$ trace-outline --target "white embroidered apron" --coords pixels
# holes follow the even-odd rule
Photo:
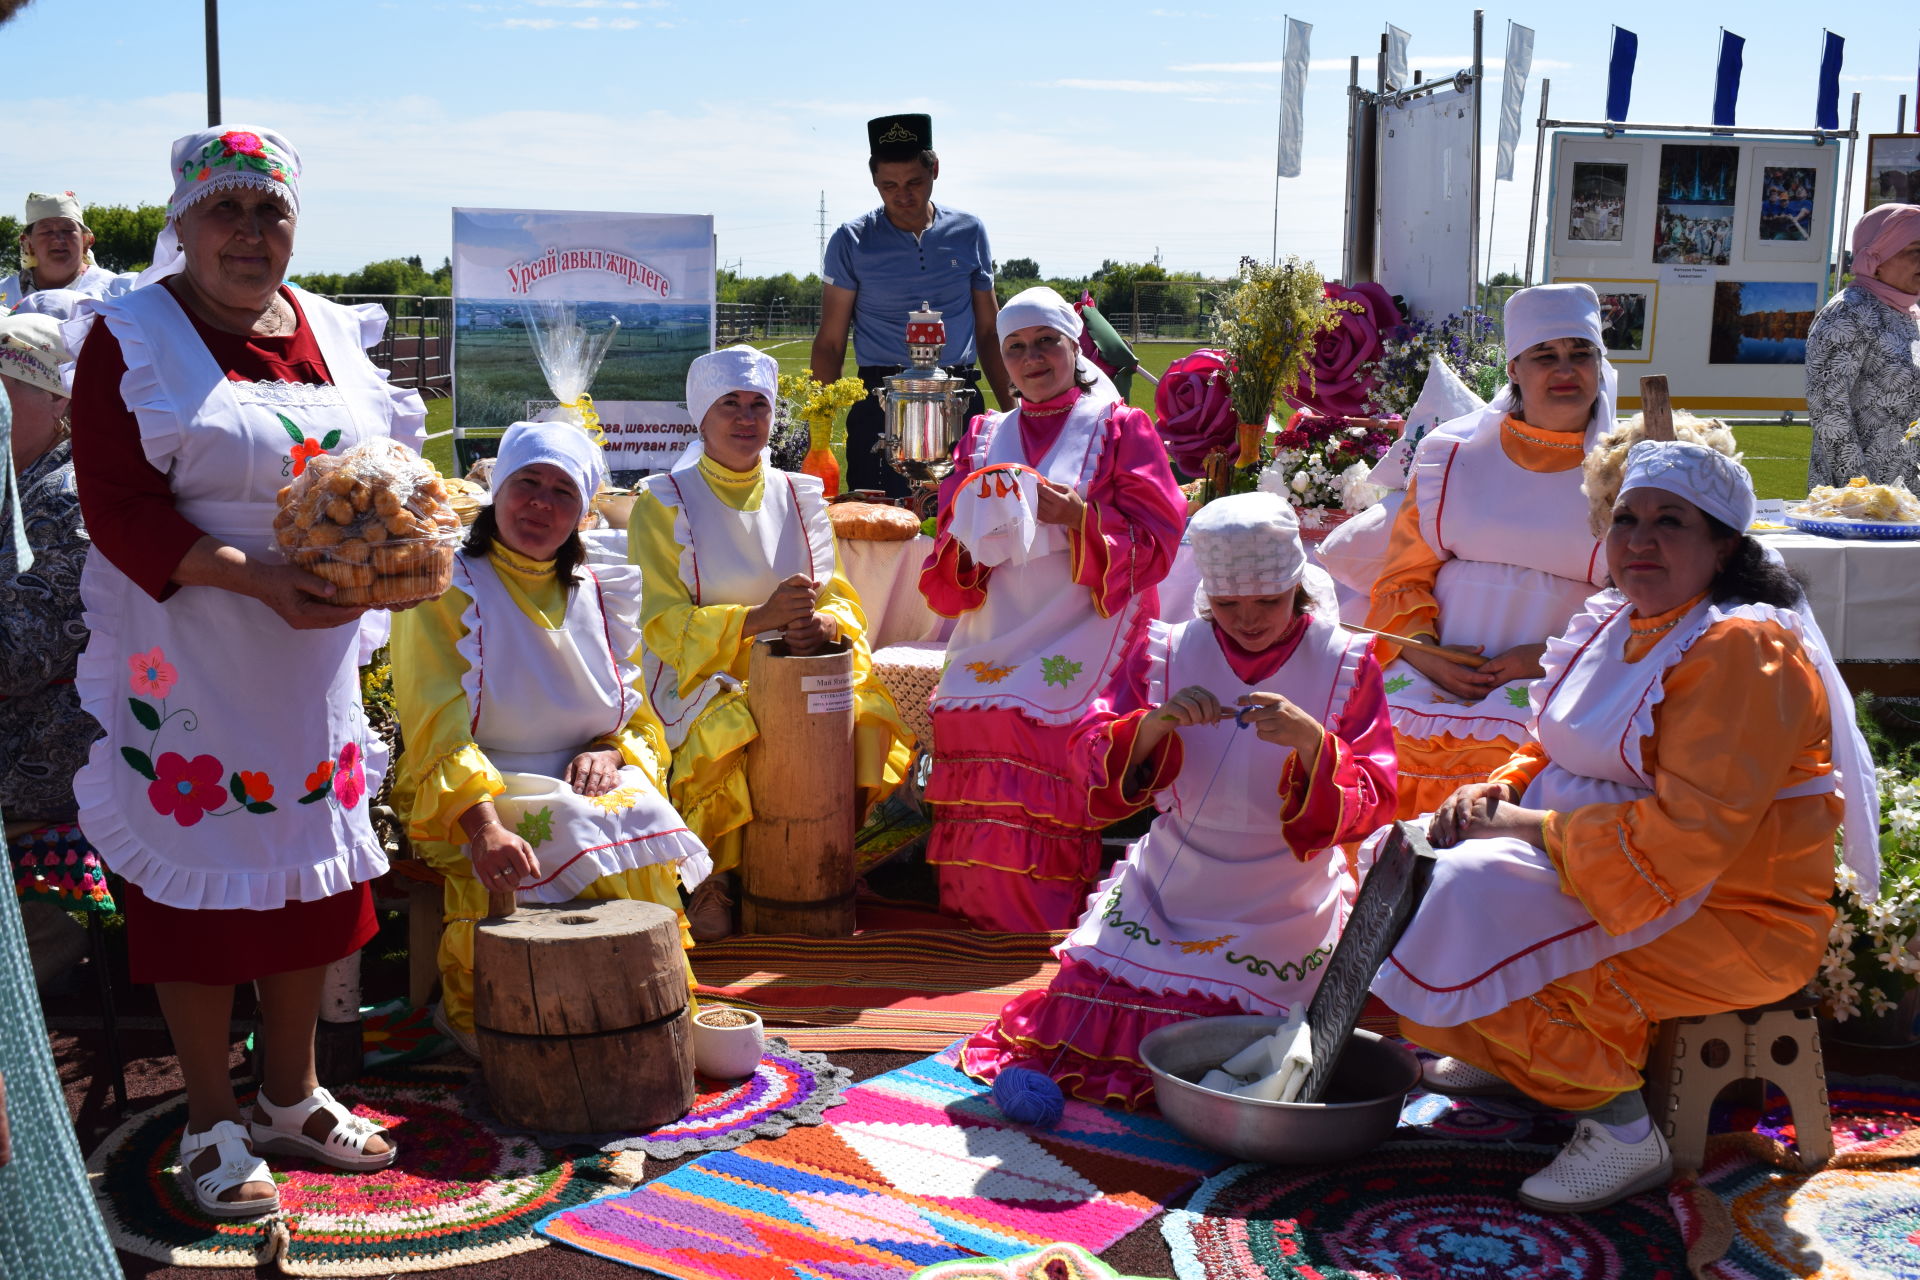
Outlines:
[[[1162,814],[1089,898],[1089,909],[1055,954],[1087,962],[1133,985],[1161,991],[1192,991],[1231,1000],[1256,1013],[1279,1015],[1312,995],[1346,918],[1354,886],[1337,851],[1299,861],[1281,834],[1278,782],[1292,752],[1228,721],[1209,726],[1181,728],[1182,770],[1154,799]],[[1167,655],[1153,664],[1149,693],[1156,706],[1178,689],[1199,684],[1228,707],[1243,693],[1277,692],[1330,725],[1351,694],[1368,641],[1344,635],[1332,622],[1315,617],[1296,649],[1273,675],[1253,686],[1240,681],[1222,652],[1211,623],[1200,618],[1168,629],[1156,624],[1152,648]]]
[[[207,586],[186,586],[157,603],[95,549],[81,577],[90,640],[76,675],[85,707],[106,730],[74,781],[82,828],[108,864],[155,900],[179,908],[270,908],[331,896],[386,870],[386,858],[369,825],[366,797],[377,789],[385,754],[362,715],[356,666],[359,626],[297,631],[253,598]],[[146,458],[167,475],[178,511],[204,532],[261,559],[277,561],[271,530],[277,491],[291,476],[293,430],[333,454],[389,432],[396,413],[392,394],[362,352],[360,319],[348,310],[304,294],[301,302],[335,386],[228,381],[170,292],[152,286],[97,305],[127,357],[122,394],[138,419]]]
[[[1039,723],[1070,724],[1111,681],[1142,603],[1133,596],[1111,617],[1101,617],[1086,587],[1074,581],[1071,543],[1061,525],[1038,525],[1024,564],[999,568],[989,580],[984,602],[958,619],[949,643],[947,665],[933,703],[934,710],[1012,709]],[[1056,440],[1034,469],[1051,481],[1085,495],[1098,469],[1108,421],[1117,402],[1088,392],[1074,402]],[[987,418],[975,443],[978,469],[1027,462],[1017,410]],[[980,500],[976,487],[963,485],[954,499],[957,519],[961,504]]]
[[[1415,466],[1421,535],[1434,550],[1452,556],[1439,567],[1434,587],[1442,644],[1480,645],[1489,657],[1516,646],[1542,643],[1561,632],[1591,592],[1607,580],[1603,550],[1589,529],[1580,469],[1550,474],[1530,471],[1509,460],[1501,444],[1504,425],[1486,424],[1465,438],[1442,431],[1421,442]],[[1385,668],[1385,686],[1396,732],[1407,738],[1425,738],[1444,733],[1471,739],[1521,739],[1529,727],[1528,681],[1510,681],[1468,704],[1445,692],[1401,658]]]
[[[761,605],[787,577],[801,573],[823,586],[835,571],[833,535],[818,479],[765,467],[762,502],[756,511],[734,510],[716,496],[697,466],[698,450],[678,466],[645,482],[650,493],[675,514],[674,539],[682,549],[680,572],[694,605]],[[680,692],[680,672],[648,646],[642,656],[645,688],[661,719],[670,747],[677,750],[698,718],[719,696],[738,695],[745,685],[727,672],[717,672],[683,696]]]
[[[1437,853],[1434,875],[1422,905],[1372,987],[1396,1011],[1424,1025],[1450,1026],[1488,1015],[1560,978],[1652,941],[1695,914],[1712,886],[1674,903],[1661,916],[1621,935],[1608,934],[1575,896],[1562,891],[1558,871],[1544,850],[1526,841],[1505,838],[1469,840]],[[1635,664],[1624,661],[1630,606],[1612,592],[1594,599],[1612,605],[1610,611],[1584,613],[1550,653],[1539,699],[1537,738],[1551,762],[1531,783],[1520,801],[1525,807],[1565,812],[1592,804],[1627,804],[1654,793],[1653,779],[1644,769],[1643,740],[1651,732],[1665,674],[1710,626],[1729,615],[1764,616],[1744,608],[1722,611],[1703,600]],[[1836,787],[1831,774],[1781,791],[1776,799],[1823,794]],[[1499,929],[1461,927],[1467,921],[1501,922]],[[1623,851],[1621,875],[1635,874]]]
[[[594,741],[624,727],[639,705],[638,668],[621,650],[638,629],[632,620],[615,626],[609,618],[609,588],[632,585],[602,578],[638,577],[629,567],[582,568],[570,593],[563,626],[551,630],[539,625],[514,602],[489,561],[458,555],[453,584],[472,600],[459,648],[469,667],[466,679],[475,741],[502,776],[506,790],[493,799],[501,821],[529,843],[539,863],[539,876],[518,888],[522,900],[566,902],[599,877],[651,865],[678,862],[682,882],[691,890],[712,870],[707,852],[642,768],[623,763],[614,790],[594,798],[578,794],[562,780],[569,762]]]

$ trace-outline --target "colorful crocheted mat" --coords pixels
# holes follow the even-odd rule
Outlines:
[[[1677,1178],[1668,1194],[1699,1275],[1710,1280],[1783,1280],[1787,1277],[1818,1277],[1827,1280],[1887,1280],[1920,1276],[1920,1092],[1910,1083],[1877,1079],[1828,1082],[1836,1156],[1824,1169],[1810,1176],[1800,1172],[1797,1158],[1786,1146],[1794,1132],[1782,1099],[1773,1096],[1764,1112],[1734,1112],[1730,1124],[1753,1130],[1710,1137],[1707,1160],[1697,1179]]]
[[[24,832],[7,842],[16,895],[24,902],[37,901],[47,902],[69,911],[94,911],[109,914],[117,909],[108,884],[107,871],[77,825],[65,824]]]
[[[685,1280],[791,1280],[794,1262],[810,1263],[809,1276],[903,1280],[921,1267],[968,1256],[1005,1257],[1059,1241],[1099,1252],[1138,1226],[1224,1161],[1188,1143],[1159,1118],[1122,1114],[1071,1101],[1057,1129],[1026,1129],[1006,1122],[979,1083],[929,1058],[856,1085],[822,1125],[699,1158],[628,1194],[549,1215],[538,1227],[548,1237],[601,1256]]]
[[[720,1081],[696,1074],[696,1100],[686,1116],[642,1134],[573,1135],[537,1133],[532,1136],[552,1146],[574,1144],[597,1147],[604,1152],[636,1151],[653,1158],[670,1159],[698,1152],[732,1149],[757,1138],[774,1138],[798,1126],[822,1124],[825,1110],[841,1105],[852,1071],[830,1063],[823,1055],[794,1050],[780,1037],[769,1037],[762,1059],[753,1075],[743,1080]],[[476,1103],[487,1113],[483,1084],[473,1085]]]
[[[1812,1178],[1783,1170],[1798,1163],[1785,1145],[1793,1133],[1777,1110],[1762,1116],[1721,1108],[1714,1128],[1760,1123],[1758,1132],[1715,1133],[1700,1181],[1684,1180],[1591,1214],[1542,1214],[1518,1202],[1518,1184],[1549,1161],[1570,1130],[1564,1117],[1513,1102],[1486,1099],[1465,1102],[1418,1094],[1409,1100],[1393,1140],[1345,1165],[1302,1167],[1238,1165],[1210,1179],[1160,1225],[1181,1280],[1322,1280],[1357,1275],[1418,1280],[1684,1280],[1695,1274],[1719,1280],[1783,1280],[1787,1277],[1874,1280],[1920,1276],[1920,1175],[1911,1162],[1920,1152],[1920,1102],[1910,1086],[1835,1082],[1830,1085],[1837,1156],[1833,1166]]]
[[[1140,1277],[1122,1276],[1079,1246],[1068,1244],[1052,1244],[1043,1249],[1004,1259],[965,1259],[935,1264],[915,1273],[910,1280],[1145,1280]]]
[[[281,1274],[304,1276],[378,1276],[457,1267],[547,1246],[531,1229],[539,1216],[636,1185],[645,1161],[638,1152],[579,1155],[544,1148],[529,1137],[503,1134],[467,1116],[456,1097],[467,1073],[449,1069],[389,1067],[334,1090],[356,1112],[390,1128],[402,1152],[394,1168],[368,1174],[349,1174],[305,1160],[277,1156],[271,1161],[283,1207],[271,1217],[217,1223],[201,1216],[179,1175],[177,1146],[186,1116],[184,1099],[137,1114],[109,1136],[89,1161],[100,1207],[116,1247],[182,1267],[276,1267]]]

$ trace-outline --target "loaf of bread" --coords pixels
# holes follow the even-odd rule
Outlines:
[[[419,455],[396,441],[381,439],[358,445],[337,456],[321,455],[311,459],[300,475],[278,492],[279,510],[274,521],[275,541],[288,560],[335,585],[332,604],[382,606],[432,599],[448,589],[460,521],[450,504],[446,482]]]
[[[828,514],[836,536],[843,539],[879,541],[902,541],[911,539],[920,532],[921,522],[911,511],[891,505],[856,501],[834,503],[828,506]]]

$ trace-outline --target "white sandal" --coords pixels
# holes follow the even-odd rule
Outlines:
[[[381,1126],[351,1113],[323,1087],[300,1102],[284,1108],[269,1102],[263,1091],[256,1095],[255,1106],[268,1117],[269,1123],[253,1120],[250,1127],[256,1149],[270,1153],[309,1157],[336,1168],[356,1172],[379,1170],[394,1164],[398,1147],[390,1144],[386,1152],[370,1153],[365,1150],[367,1140],[383,1132]],[[304,1124],[315,1112],[324,1110],[335,1124],[324,1140],[313,1139],[304,1132]]]
[[[201,1133],[183,1132],[179,1147],[181,1169],[191,1188],[196,1204],[207,1216],[225,1219],[251,1217],[278,1211],[280,1204],[278,1190],[265,1197],[230,1201],[220,1199],[221,1193],[250,1182],[273,1183],[268,1164],[247,1147],[247,1130],[235,1121],[221,1121]],[[190,1167],[194,1158],[209,1147],[215,1148],[220,1162],[205,1173],[195,1175]]]

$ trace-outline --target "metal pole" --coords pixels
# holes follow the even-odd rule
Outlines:
[[[1269,266],[1277,265],[1277,255],[1279,204],[1281,185],[1280,165],[1281,153],[1285,145],[1284,130],[1286,107],[1284,85],[1277,115],[1276,142],[1276,167],[1274,185],[1272,239]],[[1283,14],[1283,31],[1287,29]]]
[[[1895,133],[1903,132],[1907,115],[1906,109],[1908,100],[1908,96],[1903,93],[1899,95],[1899,104],[1896,119]]]
[[[1538,122],[1531,211],[1530,215],[1525,272],[1523,278],[1524,285],[1531,286],[1540,202],[1542,174],[1546,155],[1546,130],[1551,81],[1547,78],[1542,80],[1540,113]]]
[[[1354,55],[1350,57],[1350,76],[1348,90],[1347,144],[1347,175],[1343,221],[1344,233],[1342,272],[1343,283],[1351,287],[1358,282],[1355,272],[1355,213],[1357,204],[1356,191],[1358,157],[1356,150],[1356,120],[1358,108],[1359,57]]]
[[[1845,178],[1842,189],[1840,215],[1835,231],[1835,242],[1828,256],[1827,294],[1832,295],[1837,260],[1843,252],[1839,247],[1845,240],[1850,209],[1851,184],[1853,176],[1855,151],[1857,147],[1860,94],[1856,91],[1852,96],[1849,129],[1853,136],[1849,139]]]
[[[222,122],[217,0],[205,0],[205,26],[208,127],[213,127]]]
[[[1470,290],[1468,306],[1478,304],[1481,282],[1478,232],[1480,220],[1482,180],[1482,105],[1484,78],[1483,46],[1484,24],[1484,10],[1475,9],[1473,23],[1473,93],[1471,109],[1472,142],[1470,154],[1470,240],[1469,263]]]

